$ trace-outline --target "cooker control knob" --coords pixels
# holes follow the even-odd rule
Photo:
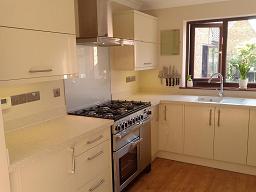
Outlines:
[[[121,127],[120,125],[117,125],[115,129],[116,131],[120,131]]]
[[[140,120],[143,120],[144,119],[144,115],[140,115]]]
[[[124,124],[125,128],[129,127],[128,126],[128,123],[126,121]]]
[[[147,111],[147,115],[151,115],[153,113],[151,111]]]
[[[125,124],[124,123],[121,125],[122,131],[125,127]]]
[[[136,121],[134,117],[132,120],[133,125],[134,124],[135,124]]]

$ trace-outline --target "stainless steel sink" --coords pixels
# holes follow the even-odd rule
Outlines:
[[[214,103],[221,103],[219,102],[223,101],[223,97],[219,97],[205,96],[198,96],[198,100],[197,98],[198,102]]]

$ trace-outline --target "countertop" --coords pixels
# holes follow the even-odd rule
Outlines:
[[[5,134],[7,147],[9,152],[10,170],[18,166],[23,162],[32,158],[32,160],[34,156],[41,155],[45,153],[53,152],[66,146],[77,140],[82,138],[85,134],[92,130],[96,129],[100,129],[109,128],[113,124],[112,120],[101,119],[95,118],[75,116],[70,115],[66,115],[61,117],[41,123],[36,125],[23,128],[12,131]]]
[[[234,106],[249,107],[253,108],[256,107],[256,99],[241,98],[229,97],[223,97],[223,100],[220,102],[210,102],[200,101],[197,99],[204,97],[212,97],[210,96],[202,96],[182,95],[168,95],[140,93],[138,93],[133,95],[127,96],[118,96],[113,99],[120,99],[144,101],[151,102],[152,106],[153,106],[157,105],[161,103],[172,102],[193,103],[207,104],[218,105],[227,105]],[[217,99],[217,96],[212,96]]]

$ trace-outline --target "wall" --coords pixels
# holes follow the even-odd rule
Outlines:
[[[120,96],[131,95],[137,92],[139,87],[138,80],[139,82],[139,72],[131,71],[120,71],[111,69],[111,90],[112,96],[116,98],[116,97]],[[126,77],[128,76],[136,76],[136,81],[132,82],[126,82]]]
[[[181,51],[185,52],[185,44],[184,46],[185,38],[185,21],[219,18],[241,16],[256,15],[256,0],[232,0],[232,1],[213,3],[198,5],[188,6],[173,8],[157,10],[148,11],[148,13],[158,17],[159,19],[159,30],[170,29],[179,29],[183,32],[183,36],[181,38]],[[173,88],[162,86],[159,79],[157,78],[159,70],[150,70],[150,71],[139,72],[139,83],[140,91],[145,91],[164,92],[172,94],[204,94],[202,95],[216,94],[216,91],[188,90],[181,90],[177,88]],[[182,54],[178,56],[160,56],[159,60],[160,68],[165,65],[174,65],[178,70],[184,74],[183,67],[185,59],[185,54]],[[226,96],[237,96],[254,97],[254,92],[242,92],[226,91]]]
[[[37,83],[30,83],[15,85],[0,85],[0,97],[11,96],[36,91],[40,91],[40,95],[41,97],[39,101],[32,102],[14,106],[9,109],[3,111],[4,127],[6,132],[8,131],[19,128],[39,122],[40,122],[60,116],[66,114],[66,108],[65,104],[64,93],[63,80],[58,80],[54,81],[45,82]],[[54,98],[53,95],[53,88],[60,88],[61,92],[60,97]]]

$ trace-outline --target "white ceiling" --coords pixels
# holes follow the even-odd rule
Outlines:
[[[227,1],[231,1],[229,0],[127,0],[131,2],[135,2],[139,3],[140,2],[142,6],[141,9],[145,10],[154,9],[159,9],[163,8],[176,7],[189,5],[200,4],[210,3],[214,2]]]

